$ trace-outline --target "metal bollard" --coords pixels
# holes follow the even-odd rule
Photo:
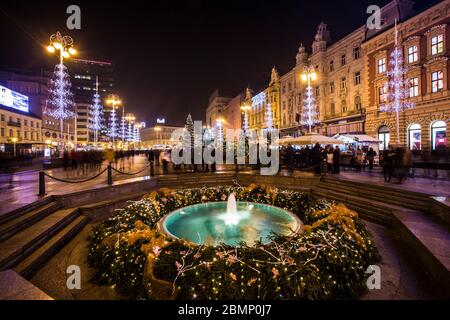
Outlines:
[[[112,169],[111,164],[109,164],[107,170],[108,168],[107,173],[107,181],[108,185],[112,185],[113,184],[112,173]]]
[[[45,196],[45,172],[43,171],[39,171],[39,196]]]

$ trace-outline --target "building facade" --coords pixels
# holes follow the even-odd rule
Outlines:
[[[447,137],[448,125],[450,117],[450,107],[449,64],[448,59],[450,52],[450,0],[445,0],[422,12],[407,19],[398,19],[398,42],[403,52],[404,66],[407,70],[406,79],[408,86],[409,100],[415,104],[414,108],[399,112],[399,136],[400,144],[412,150],[419,150],[430,151],[450,147],[450,142]],[[382,112],[380,107],[386,102],[385,93],[385,84],[389,81],[386,73],[389,69],[388,61],[394,46],[394,18],[399,16],[387,13],[392,11],[392,5],[384,8],[391,20],[386,20],[386,26],[383,31],[375,34],[369,34],[363,46],[365,52],[366,76],[368,80],[365,85],[368,104],[366,122],[366,134],[377,137],[381,141],[380,148],[385,148],[390,144],[395,144],[397,140],[397,128],[395,114]]]
[[[106,134],[106,126],[109,121],[111,107],[105,103],[108,94],[112,93],[114,86],[114,68],[112,62],[81,59],[72,59],[68,61],[68,70],[71,77],[72,85],[72,89],[77,110],[77,118],[76,122],[77,126],[76,135],[77,141],[77,145],[81,146],[91,144],[94,140],[94,131],[89,128],[89,112],[97,86],[104,112],[105,128],[98,136],[98,141],[107,141]],[[121,114],[118,119],[120,123]]]
[[[185,127],[163,124],[157,124],[152,126],[145,128],[140,131],[141,142],[140,144],[141,148],[152,148],[156,146],[160,145],[173,146],[179,142],[172,139],[172,134],[175,130],[179,129],[183,129]]]
[[[216,128],[218,124],[218,120],[225,120],[223,111],[227,104],[232,100],[230,97],[222,96],[220,95],[219,90],[215,90],[210,97],[208,102],[208,106],[206,110],[206,120],[205,125],[210,128]]]
[[[42,121],[38,116],[30,112],[24,112],[16,110],[0,105],[0,152],[4,152],[17,155],[32,154],[38,153],[43,151],[42,134]]]

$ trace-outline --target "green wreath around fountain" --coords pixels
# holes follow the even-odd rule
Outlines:
[[[93,280],[100,285],[114,285],[117,291],[125,297],[133,299],[352,299],[360,297],[366,290],[367,269],[381,259],[370,235],[356,213],[343,205],[313,198],[309,193],[277,189],[273,187],[251,185],[247,187],[209,187],[178,190],[160,189],[116,212],[109,218],[94,228],[90,236],[88,262],[96,271]],[[238,200],[238,210],[250,208],[245,214],[252,227],[250,234],[264,230],[265,236],[246,243],[234,238],[237,242],[209,238],[199,233],[198,241],[175,236],[162,225],[170,213],[184,214],[184,208],[200,204],[212,209],[211,203],[225,203],[231,194]],[[270,212],[284,211],[293,216],[293,221],[285,225],[279,221],[274,224],[291,228],[289,233],[284,228],[274,229],[278,233],[266,234],[264,219],[258,222],[252,210],[261,205],[268,205]],[[228,211],[222,219],[228,233],[232,232],[239,224],[242,217]],[[216,224],[208,229],[217,230]],[[303,224],[299,229],[298,220]],[[199,217],[189,217],[186,221]]]

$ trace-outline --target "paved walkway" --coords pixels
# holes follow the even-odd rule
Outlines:
[[[38,171],[34,170],[8,174],[0,174],[0,215],[7,213],[13,210],[31,203],[40,199],[38,195]],[[401,185],[393,182],[389,183],[384,182],[380,169],[375,169],[372,171],[358,172],[354,171],[343,171],[335,177],[354,181],[381,185],[418,192],[425,193],[438,198],[438,200],[450,205],[450,181],[424,178],[409,178]],[[56,195],[71,193],[88,189],[103,187],[107,185],[107,175],[106,172],[95,179],[87,182],[79,183],[62,183],[46,177],[46,190],[47,194]],[[61,168],[48,170],[45,172],[60,179],[78,180],[94,176],[106,167],[107,163],[103,163],[101,168],[95,168],[72,170],[65,170]],[[113,166],[121,171],[134,173],[140,170],[146,166],[148,162],[145,156],[135,156],[128,159],[121,160]],[[114,183],[122,183],[130,179],[141,177],[149,175],[149,167],[135,176],[123,175],[113,171],[113,179]],[[179,171],[174,171],[171,165],[169,165],[169,173],[173,174],[188,173],[189,171],[184,169]],[[234,170],[234,166],[218,166],[217,171],[223,171]],[[162,166],[155,166],[155,175],[163,175]],[[283,175],[289,175],[285,169],[278,174]],[[392,181],[397,181],[394,177]]]

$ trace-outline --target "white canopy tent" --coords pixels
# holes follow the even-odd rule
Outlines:
[[[329,145],[344,144],[344,142],[340,140],[334,138],[321,135],[319,134],[311,133],[304,136],[289,138],[283,138],[279,140],[279,144],[285,145],[289,144],[296,145],[315,145],[317,142],[321,145]]]

